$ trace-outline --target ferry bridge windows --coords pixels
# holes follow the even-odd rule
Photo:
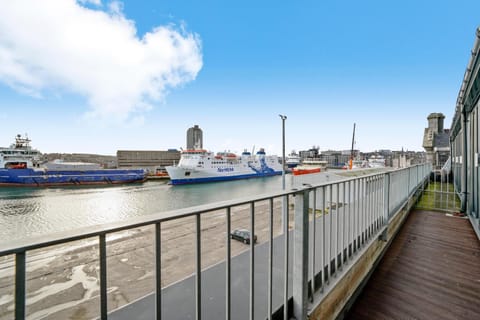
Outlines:
[[[185,176],[190,176],[190,173],[192,172],[186,171],[185,174]]]

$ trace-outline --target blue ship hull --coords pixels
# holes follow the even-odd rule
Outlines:
[[[25,168],[27,169],[0,169],[0,186],[47,186],[84,185],[121,184],[126,183],[141,182],[145,180],[145,174],[143,170],[129,169],[111,169],[89,170],[50,170]]]
[[[271,171],[273,172],[259,173],[247,174],[242,175],[222,176],[200,177],[195,178],[175,179],[171,179],[170,184],[173,185],[191,184],[198,183],[216,182],[221,181],[228,181],[244,179],[255,178],[268,177],[277,175],[281,175],[283,173],[280,171]]]

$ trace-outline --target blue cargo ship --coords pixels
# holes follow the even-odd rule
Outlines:
[[[138,182],[143,182],[146,178],[144,169],[103,169],[100,165],[92,163],[72,162],[57,161],[53,162],[41,163],[40,159],[41,153],[30,146],[31,140],[17,135],[15,139],[15,143],[8,148],[0,148],[0,186],[34,186],[97,185],[120,184]]]

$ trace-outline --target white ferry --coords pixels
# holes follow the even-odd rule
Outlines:
[[[186,184],[206,182],[233,180],[278,175],[282,173],[282,168],[277,156],[266,156],[264,149],[260,149],[254,156],[250,152],[244,151],[241,156],[232,153],[225,152],[216,154],[205,150],[202,149],[198,150],[186,150],[182,152],[178,165],[166,167],[172,185]]]

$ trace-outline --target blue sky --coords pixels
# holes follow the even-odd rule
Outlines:
[[[353,122],[357,125],[356,148],[366,152],[381,149],[422,150],[422,139],[429,112],[441,112],[446,115],[445,126],[450,126],[458,92],[479,23],[480,1],[240,1],[114,1],[84,0],[0,1],[0,147],[9,145],[17,133],[28,133],[34,147],[43,152],[69,152],[115,154],[116,150],[157,150],[185,147],[185,130],[197,123],[204,131],[204,148],[216,151],[230,150],[240,152],[245,148],[265,147],[268,153],[281,154],[281,114],[286,114],[286,150],[304,150],[316,145],[323,149],[350,149]]]

